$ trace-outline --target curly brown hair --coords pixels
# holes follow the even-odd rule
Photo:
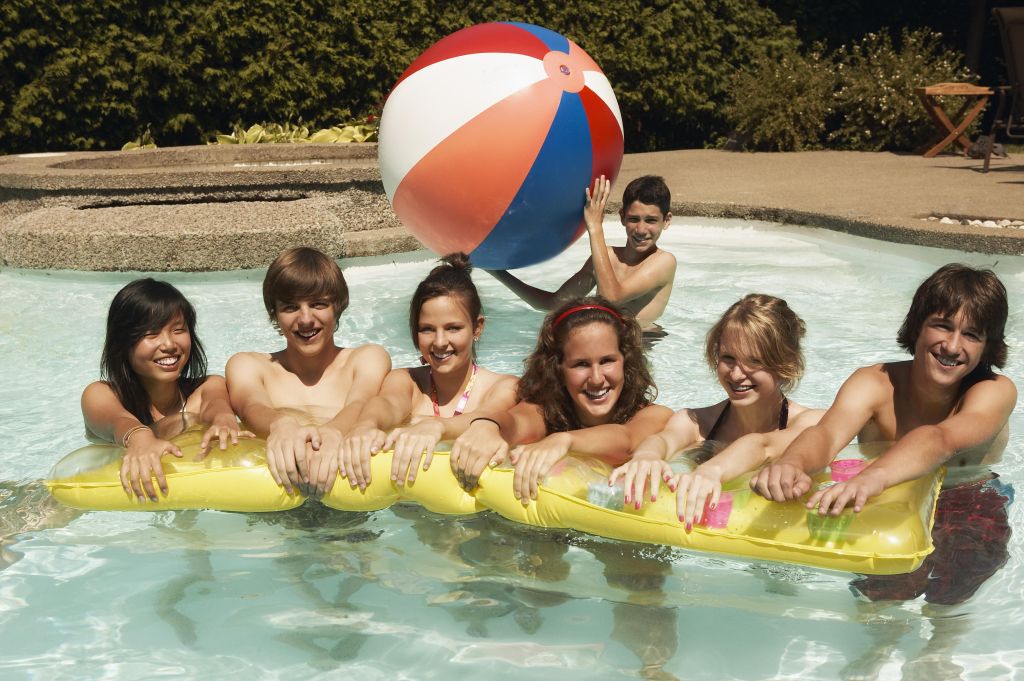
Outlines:
[[[529,357],[524,360],[525,370],[517,389],[518,399],[537,405],[541,409],[547,433],[568,431],[582,428],[571,399],[564,385],[560,366],[563,359],[563,349],[569,335],[574,329],[593,323],[607,324],[615,330],[618,338],[618,348],[624,359],[622,392],[610,415],[609,423],[624,424],[656,399],[657,392],[641,342],[641,330],[635,319],[601,296],[592,296],[570,300],[547,315],[540,330],[536,347]]]

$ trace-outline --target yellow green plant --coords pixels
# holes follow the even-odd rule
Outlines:
[[[237,124],[230,134],[215,134],[214,144],[298,143],[343,143],[376,141],[377,127],[373,121],[367,121],[363,123],[329,127],[312,132],[305,125],[279,124],[275,123],[255,124],[247,128]]]

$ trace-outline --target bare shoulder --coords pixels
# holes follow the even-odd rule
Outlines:
[[[712,428],[725,409],[729,401],[725,400],[715,404],[697,408],[686,408],[679,411],[673,418],[673,422],[681,428],[689,425],[693,427],[699,437],[704,437]]]
[[[804,429],[816,425],[827,411],[823,409],[812,409],[794,402],[790,400],[789,405],[789,418],[787,428],[793,428]]]
[[[518,386],[518,377],[512,375],[493,372],[485,369],[480,369],[487,381],[487,392],[508,391],[515,392]]]
[[[667,422],[675,413],[673,410],[666,406],[658,404],[650,404],[639,412],[651,418],[658,418]]]
[[[657,430],[661,430],[668,421],[673,417],[674,413],[671,409],[663,405],[655,404],[650,404],[642,408],[627,422],[627,425],[637,423],[655,424]]]
[[[271,355],[267,353],[246,351],[236,353],[229,358],[225,368],[225,373],[230,373],[236,371],[244,371],[248,372],[257,371],[261,371],[268,367],[272,364],[273,360]]]
[[[982,402],[987,405],[993,405],[1008,406],[1011,410],[1016,403],[1018,394],[1017,389],[1013,381],[1004,375],[996,374],[993,378],[979,381],[965,391],[963,399],[963,406],[966,407],[976,402]]]
[[[113,390],[106,381],[98,380],[87,385],[82,394],[82,401],[88,400],[99,399],[110,396],[114,396]]]
[[[219,375],[211,374],[205,378],[196,391],[201,394],[206,394],[217,391],[227,391],[227,386],[225,378]]]
[[[910,361],[906,362],[880,363],[859,368],[853,372],[843,385],[843,389],[853,388],[859,390],[891,390],[904,374],[909,371]]]
[[[390,356],[386,349],[380,345],[371,343],[349,349],[348,353],[342,353],[347,355],[345,362],[350,362],[354,361],[363,362],[375,362],[386,361],[390,367]]]

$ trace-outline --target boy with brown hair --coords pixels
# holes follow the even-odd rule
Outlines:
[[[1017,399],[1017,390],[1010,378],[992,371],[993,366],[1002,368],[1008,356],[1004,333],[1009,308],[1005,288],[993,271],[949,263],[935,272],[918,289],[898,335],[899,344],[914,356],[911,360],[873,365],[856,370],[842,386],[834,402],[818,424],[805,430],[775,462],[762,469],[751,481],[751,487],[764,497],[780,502],[801,497],[811,489],[810,473],[825,467],[840,450],[856,436],[860,442],[892,441],[892,447],[852,479],[814,492],[806,505],[822,514],[839,515],[848,504],[858,513],[869,499],[896,484],[917,478],[943,464],[951,470],[938,503],[934,536],[936,549],[922,568],[901,580],[865,579],[855,585],[871,598],[912,598],[924,592],[929,602],[954,603],[967,599],[1006,559],[1006,542],[1010,533],[1005,510],[1007,499],[987,465],[999,460],[1008,440],[1008,421]],[[971,555],[976,564],[968,567],[956,554]]]
[[[655,322],[665,310],[671,293],[676,267],[676,258],[670,253],[658,248],[657,241],[671,220],[670,192],[662,177],[650,175],[639,177],[628,184],[623,193],[622,206],[619,215],[627,234],[626,246],[608,247],[605,242],[603,223],[605,208],[610,192],[611,183],[603,175],[594,182],[593,189],[587,187],[584,219],[591,246],[591,255],[581,268],[554,292],[545,291],[527,284],[505,270],[493,270],[489,272],[535,309],[546,311],[553,309],[570,299],[586,295],[596,287],[599,294],[634,315],[644,331],[657,329]]]
[[[232,406],[246,424],[259,435],[267,438],[267,463],[275,480],[291,493],[296,486],[329,490],[337,473],[347,476],[340,463],[339,448],[365,401],[377,394],[392,364],[384,347],[372,344],[346,349],[335,345],[334,335],[349,301],[347,285],[337,263],[319,250],[302,247],[283,252],[269,267],[263,283],[264,304],[272,324],[286,340],[285,348],[274,353],[240,352],[231,357],[225,369]]]

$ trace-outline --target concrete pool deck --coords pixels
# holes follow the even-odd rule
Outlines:
[[[398,222],[384,197],[374,145],[292,145],[201,146],[118,152],[77,152],[0,157],[0,265],[11,267],[86,270],[194,271],[265,267],[283,248],[306,243],[340,258],[400,252],[418,248],[418,244]],[[686,150],[626,155],[614,193],[617,198],[628,180],[646,173],[663,174],[673,193],[673,213],[678,216],[739,217],[822,227],[890,241],[996,254],[1024,255],[1024,163],[1018,158],[994,159],[990,173],[980,173],[981,161],[949,155],[926,159],[921,156],[858,152],[742,153],[711,150]],[[989,226],[967,223],[971,220],[989,221]]]

